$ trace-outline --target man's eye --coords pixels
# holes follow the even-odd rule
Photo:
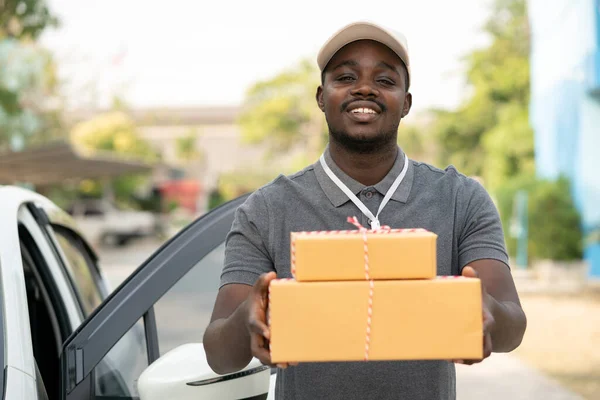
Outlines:
[[[354,77],[348,75],[345,75],[341,76],[337,79],[338,81],[347,82],[354,81]]]
[[[380,83],[388,86],[392,86],[395,85],[395,82],[389,79],[385,78],[382,78],[377,81]]]

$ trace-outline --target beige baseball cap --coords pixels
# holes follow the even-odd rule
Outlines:
[[[407,39],[402,33],[392,30],[375,23],[366,21],[362,21],[349,24],[339,30],[330,37],[321,48],[317,57],[317,62],[321,72],[325,69],[327,65],[336,52],[349,43],[359,40],[371,40],[379,42],[385,45],[395,52],[405,64],[408,74],[407,89],[410,85],[410,66]]]

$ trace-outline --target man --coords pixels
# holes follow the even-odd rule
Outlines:
[[[205,332],[204,343],[209,363],[217,373],[230,373],[244,368],[253,356],[271,365],[268,347],[269,329],[266,323],[268,284],[273,278],[290,278],[290,231],[354,229],[347,224],[347,216],[358,216],[363,226],[375,228],[380,224],[394,228],[413,227],[425,228],[438,234],[438,275],[480,276],[483,285],[484,354],[511,351],[519,345],[525,331],[526,321],[510,273],[501,224],[496,209],[484,188],[478,183],[460,174],[452,167],[442,170],[409,159],[397,145],[398,125],[411,109],[409,56],[405,39],[402,35],[370,23],[354,23],[340,30],[321,49],[317,60],[322,72],[322,83],[316,92],[317,105],[325,114],[329,129],[329,144],[321,160],[290,177],[282,176],[253,193],[238,210],[227,243],[224,269],[211,323]],[[441,361],[314,363],[279,365],[276,392],[277,399],[455,399],[455,362],[475,363],[482,360],[439,360]]]

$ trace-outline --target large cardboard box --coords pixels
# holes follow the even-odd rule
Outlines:
[[[480,280],[475,278],[454,277],[446,278],[441,277],[431,280],[393,281],[373,281],[371,324],[368,320],[371,281],[337,282],[299,282],[292,280],[275,280],[271,282],[269,298],[270,349],[272,362],[303,362],[377,360],[477,359],[483,356],[483,341],[482,302]]]
[[[369,279],[379,280],[404,279],[431,279],[437,275],[436,248],[437,234],[420,229],[380,231],[366,231],[366,241],[361,231],[315,232],[292,232],[291,237],[291,263],[293,276],[298,281],[332,281],[365,280],[365,261],[369,264]],[[367,254],[368,260],[364,259]]]

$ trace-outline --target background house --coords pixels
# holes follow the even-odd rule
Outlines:
[[[161,155],[161,163],[154,168],[152,184],[157,187],[161,187],[172,197],[177,199],[180,204],[196,213],[201,213],[206,210],[208,194],[216,188],[219,177],[223,174],[247,169],[262,163],[264,151],[260,146],[247,145],[243,143],[239,126],[235,124],[241,108],[234,106],[229,107],[208,107],[133,109],[126,112],[134,120],[139,136],[148,142]],[[90,118],[102,112],[97,110],[77,110],[68,114],[67,119],[71,125]]]
[[[531,64],[531,87],[530,120],[535,133],[536,171],[541,177],[552,178],[565,174],[571,181],[576,204],[582,215],[583,228],[586,235],[585,256],[591,267],[590,273],[591,277],[600,279],[600,50],[600,0],[528,0],[532,39]]]

